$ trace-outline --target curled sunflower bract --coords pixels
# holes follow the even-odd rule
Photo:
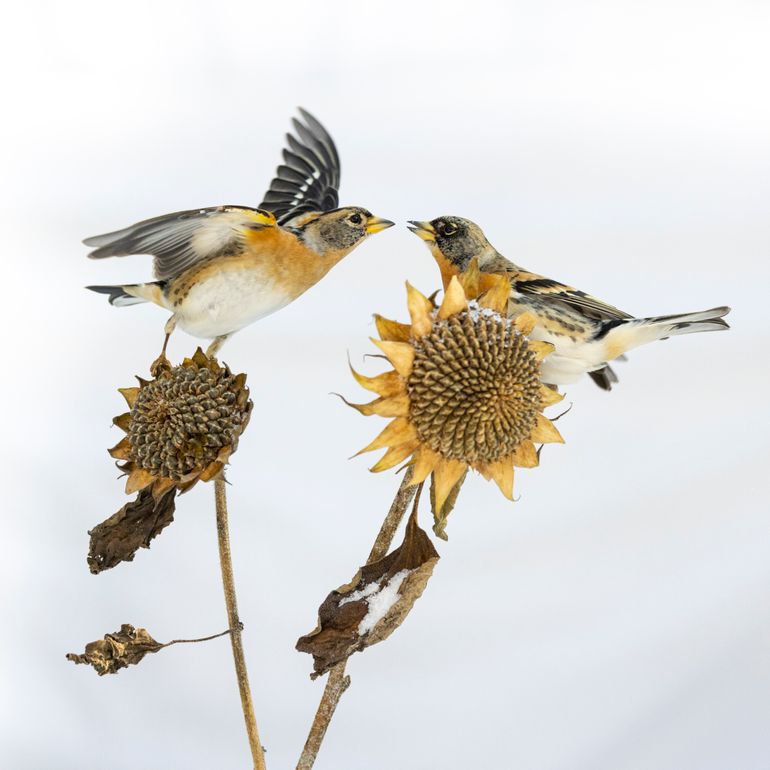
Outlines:
[[[113,422],[126,432],[126,436],[110,451],[111,456],[123,462],[118,466],[128,475],[125,492],[130,493],[149,488],[156,500],[174,487],[181,492],[188,490],[199,480],[209,481],[220,473],[237,447],[239,438],[248,423],[253,405],[249,398],[245,374],[234,374],[214,358],[208,358],[199,347],[192,358],[187,358],[179,365],[162,367],[153,380],[147,381],[139,378],[139,387],[120,389],[131,410],[115,418]]]
[[[368,404],[351,405],[363,414],[394,418],[361,453],[386,448],[386,452],[370,470],[382,471],[407,461],[414,466],[412,483],[417,485],[433,474],[436,511],[440,511],[454,487],[470,467],[496,483],[506,498],[513,499],[514,466],[532,468],[539,464],[535,443],[564,442],[559,432],[542,411],[563,397],[540,382],[540,363],[554,348],[548,343],[529,339],[535,320],[529,313],[508,319],[506,311],[510,289],[507,280],[490,278],[487,290],[478,297],[478,286],[465,288],[455,276],[449,284],[439,308],[407,282],[407,302],[412,324],[402,324],[375,316],[380,339],[373,339],[395,369],[370,378],[351,370],[358,383],[379,396]]]

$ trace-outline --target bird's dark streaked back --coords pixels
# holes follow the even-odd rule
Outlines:
[[[550,342],[556,349],[542,364],[543,381],[555,385],[569,384],[588,372],[599,387],[609,391],[618,378],[606,362],[622,357],[626,351],[648,342],[676,335],[729,328],[722,318],[730,309],[723,306],[702,312],[644,318],[636,318],[584,292],[538,274],[527,271],[501,255],[489,242],[479,226],[463,217],[445,216],[428,221],[410,221],[412,231],[425,242],[439,266],[445,286],[453,274],[462,274],[475,259],[481,272],[504,275],[510,282],[509,314],[532,313],[539,320],[533,331],[534,339]]]

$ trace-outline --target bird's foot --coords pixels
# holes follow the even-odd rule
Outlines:
[[[153,377],[156,378],[171,370],[171,364],[164,351],[154,360],[150,367],[150,372]]]

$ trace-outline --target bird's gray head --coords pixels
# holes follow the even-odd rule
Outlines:
[[[298,229],[302,241],[309,247],[322,256],[332,255],[339,258],[350,252],[368,236],[393,226],[394,222],[374,216],[369,210],[360,207],[350,206],[315,215],[305,221]]]
[[[450,264],[456,271],[463,272],[474,257],[478,259],[480,267],[487,261],[498,254],[488,241],[480,227],[470,220],[455,216],[442,216],[429,221],[410,221],[409,229],[424,241],[442,268],[442,259]]]

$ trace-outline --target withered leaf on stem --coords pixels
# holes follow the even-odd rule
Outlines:
[[[320,606],[318,626],[314,631],[298,640],[296,647],[297,651],[311,653],[314,659],[314,672],[310,677],[315,678],[356,652],[386,639],[403,621],[425,588],[439,556],[428,536],[416,523],[415,517],[410,517],[403,541],[398,548],[378,561],[362,567],[350,583],[332,591]]]
[[[143,488],[132,502],[128,503],[106,520],[89,531],[90,543],[87,560],[91,573],[96,574],[111,568],[124,561],[132,561],[138,548],[149,548],[150,542],[167,526],[172,522],[175,508],[175,490],[171,489],[156,501],[151,490]]]
[[[103,639],[88,643],[85,648],[85,653],[81,655],[73,653],[66,654],[67,659],[77,664],[87,664],[92,666],[100,676],[107,674],[114,674],[120,669],[140,662],[146,654],[156,652],[165,646],[152,638],[145,628],[135,628],[129,624],[123,624],[118,632],[106,634]]]

